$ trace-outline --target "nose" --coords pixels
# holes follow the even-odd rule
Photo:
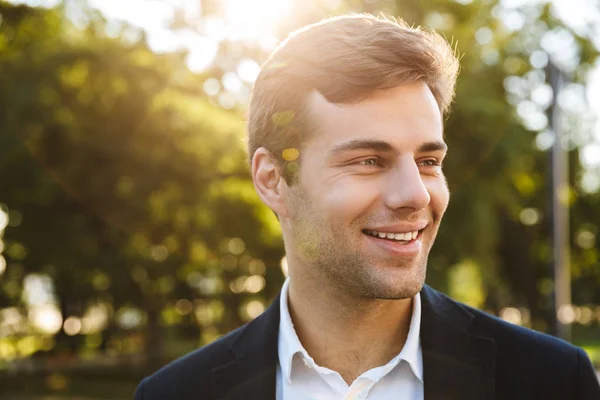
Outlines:
[[[430,202],[431,198],[417,165],[412,157],[404,157],[390,171],[383,190],[385,205],[391,209],[409,208],[416,212],[426,207]]]

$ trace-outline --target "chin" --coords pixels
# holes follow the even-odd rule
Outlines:
[[[380,290],[374,290],[380,294],[380,298],[393,299],[405,299],[413,297],[422,290],[425,282],[425,270],[401,271],[393,271],[396,272],[402,272],[393,276],[388,275],[384,277],[378,277],[383,278],[378,286]]]
[[[376,280],[370,282],[363,287],[363,292],[365,293],[365,297],[376,299],[389,300],[399,300],[412,298],[421,291],[424,285],[424,279],[414,279],[405,279],[401,281],[390,282],[389,280],[382,282],[376,282]]]
[[[404,286],[396,290],[396,294],[394,297],[395,300],[412,298],[421,291],[423,287],[423,283],[419,282],[415,282]]]

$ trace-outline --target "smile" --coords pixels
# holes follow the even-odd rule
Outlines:
[[[412,241],[418,237],[419,231],[403,232],[404,233],[396,232],[382,232],[370,230],[362,230],[366,234],[378,238],[392,240],[407,243]]]

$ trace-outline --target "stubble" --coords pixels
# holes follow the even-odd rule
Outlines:
[[[296,255],[294,259],[299,265],[295,267],[302,269],[301,274],[304,279],[319,287],[313,288],[356,298],[397,300],[411,298],[421,290],[425,280],[428,251],[424,251],[418,258],[409,260],[391,256],[384,258],[366,254],[360,231],[361,226],[354,227],[343,221],[324,217],[324,212],[318,209],[307,193],[299,184],[295,184],[289,195],[289,205],[293,212],[291,219],[293,248]]]

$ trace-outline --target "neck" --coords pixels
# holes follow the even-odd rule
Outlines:
[[[408,334],[412,312],[412,299],[392,300],[369,299],[352,297],[345,293],[335,293],[322,289],[322,285],[316,285],[304,279],[291,279],[288,294],[288,303],[291,317],[300,342],[317,364],[338,372],[348,384],[352,383],[356,378],[369,369],[386,364],[402,350]]]

